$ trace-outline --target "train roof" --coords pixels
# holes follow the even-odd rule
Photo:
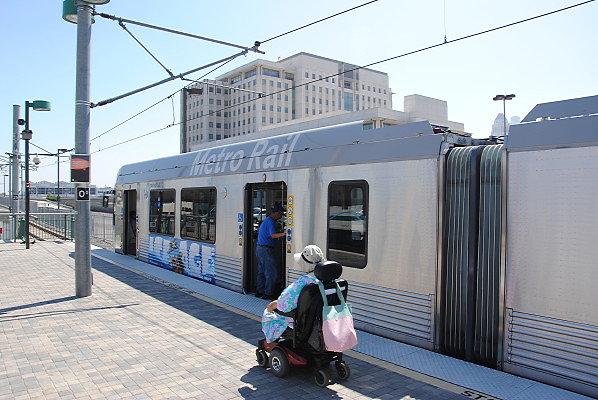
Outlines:
[[[449,133],[437,134],[427,120],[413,123],[394,125],[372,130],[364,130],[361,122],[352,123],[286,134],[213,147],[187,153],[126,165],[119,170],[116,183],[120,184],[190,177],[254,172],[334,165],[344,165],[406,159],[436,158],[441,154],[449,143],[471,144],[471,138]]]

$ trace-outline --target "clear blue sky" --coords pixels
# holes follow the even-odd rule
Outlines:
[[[403,96],[416,93],[448,101],[449,119],[465,123],[466,130],[480,137],[487,135],[502,104],[491,99],[497,93],[516,93],[516,99],[508,103],[507,114],[523,116],[537,103],[598,94],[597,66],[598,6],[596,2],[552,16],[372,67],[389,74],[395,109],[403,110]],[[275,60],[303,51],[361,65],[441,42],[446,34],[449,40],[576,3],[572,1],[487,1],[441,0],[417,1],[381,0],[368,6],[265,44],[260,58]],[[0,152],[11,151],[12,105],[35,99],[51,100],[53,110],[47,113],[32,112],[33,143],[49,150],[74,147],[74,107],[76,26],[61,20],[62,1],[0,1],[1,25],[0,62]],[[108,5],[98,6],[98,11],[245,45],[250,45],[314,20],[365,2],[342,0],[286,2],[263,0],[257,2],[235,1],[206,1],[112,0]],[[162,79],[167,75],[115,22],[98,18],[92,29],[92,80],[91,101],[96,102]],[[235,53],[235,49],[129,25],[130,30],[176,74]],[[100,186],[113,184],[118,169],[122,164],[179,153],[179,130],[177,126],[145,138],[95,154],[92,163],[92,183]],[[185,83],[177,81],[92,111],[91,136],[95,136],[180,88]],[[173,121],[173,104],[168,101],[93,142],[92,151],[165,126]],[[41,169],[32,173],[31,180],[56,180],[56,167],[51,159],[44,159]],[[256,59],[259,55],[251,54],[233,61],[224,71]],[[175,117],[179,121],[178,96],[174,97]],[[62,176],[69,179],[68,165],[63,163]]]

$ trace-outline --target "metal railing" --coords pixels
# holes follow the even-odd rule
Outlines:
[[[90,232],[92,238],[100,241],[105,243],[109,245],[113,245],[113,237],[114,233],[113,222],[114,214],[110,213],[96,212],[91,212],[91,228]]]
[[[75,214],[62,212],[61,213],[51,212],[46,213],[30,213],[30,217],[29,232],[32,239],[41,240],[73,240],[74,236],[74,222]],[[11,213],[0,213],[0,240],[5,241],[14,241],[23,240],[25,236],[25,215],[22,213],[17,214]]]

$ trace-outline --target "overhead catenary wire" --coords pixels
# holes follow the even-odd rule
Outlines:
[[[105,135],[106,134],[147,111],[166,100],[170,98],[180,91],[181,89],[178,90],[165,97],[132,116],[121,122],[111,128],[96,136],[89,141],[93,141]],[[229,60],[214,68],[197,79],[192,81],[192,83],[185,85],[182,89],[189,87],[194,83],[197,82],[213,72],[234,60],[232,59]]]
[[[258,97],[241,102],[215,110],[210,111],[208,115],[238,107],[241,105],[253,102],[264,97],[269,97],[304,86],[327,79],[341,75],[348,72],[366,68],[383,63],[443,46],[489,33],[555,14],[583,5],[596,1],[594,0],[588,0],[583,2],[527,18],[503,25],[474,33],[454,39],[428,46],[422,48],[357,67],[307,82],[299,85],[295,85],[287,89],[281,89],[281,90],[266,94],[262,97]],[[118,146],[164,130],[173,126],[172,124],[165,127],[127,140],[110,146],[94,153]],[[202,116],[187,119],[187,120],[178,122],[176,125],[190,122]]]
[[[316,24],[333,18],[346,13],[360,8],[373,3],[377,2],[379,0],[373,0],[362,4],[340,12],[307,24],[283,33],[262,41],[258,43],[263,44],[273,40],[303,29]]]
[[[211,42],[228,46],[233,47],[247,51],[252,51],[258,53],[264,54],[264,52],[258,49],[259,45],[255,45],[251,47],[244,46],[220,40],[180,31],[168,28],[158,26],[133,20],[111,15],[104,13],[98,13],[94,12],[93,15],[99,16],[103,18],[113,20],[113,21],[124,22],[148,28],[162,31],[175,34],[189,37]]]
[[[267,39],[259,43],[268,42],[318,23],[327,20],[354,10],[375,2],[379,0],[373,0],[355,7],[348,9],[332,15],[294,29]],[[171,95],[167,96],[136,114],[111,128],[90,140],[92,141],[104,135],[145,112],[169,98],[181,90],[181,88]],[[101,13],[96,13],[95,15],[121,22],[123,21],[127,22],[141,24],[134,21],[125,19]],[[220,65],[193,82],[202,83],[198,81],[233,60],[232,58]],[[194,37],[197,35],[186,34],[188,36]],[[181,76],[181,80],[187,80],[187,79]],[[183,87],[183,89],[190,86],[190,84]],[[184,33],[179,32],[180,34],[184,34]],[[204,39],[206,38],[200,37],[198,37]]]
[[[125,25],[122,21],[119,21],[119,25],[149,54],[171,77],[174,76],[174,75],[171,70],[166,67],[145,45],[135,36],[133,34]]]

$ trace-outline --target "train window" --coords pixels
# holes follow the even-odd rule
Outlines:
[[[327,250],[328,258],[348,267],[363,268],[367,265],[367,226],[368,204],[368,185],[366,181],[337,181],[330,183],[328,190],[328,245]]]
[[[149,232],[170,236],[174,236],[175,224],[175,198],[176,194],[174,189],[163,189],[159,190],[150,190],[150,209]]]
[[[211,243],[215,243],[216,235],[216,188],[187,188],[181,190],[181,238],[191,239]]]

